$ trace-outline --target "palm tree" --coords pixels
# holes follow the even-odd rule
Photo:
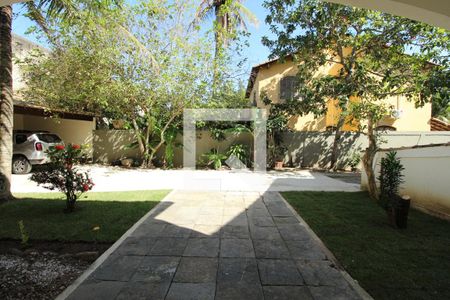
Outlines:
[[[246,19],[257,27],[258,21],[255,15],[242,4],[243,0],[202,0],[197,10],[194,23],[213,17],[215,18],[215,58],[217,61],[222,49],[228,45],[229,38],[239,27],[247,31]]]

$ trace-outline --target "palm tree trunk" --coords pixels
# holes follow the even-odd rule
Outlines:
[[[12,51],[12,39],[11,35],[12,19],[12,6],[4,6],[0,8],[0,85],[1,89],[0,104],[0,202],[11,200],[13,198],[10,189],[11,184],[12,154],[13,106]]]

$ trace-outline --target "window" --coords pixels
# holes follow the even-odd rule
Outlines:
[[[392,126],[386,125],[379,125],[381,126],[377,126],[375,130],[380,131],[396,131],[396,128]]]
[[[327,132],[335,132],[337,129],[337,127],[335,126],[327,126],[326,129]]]
[[[256,92],[255,90],[253,93],[253,106],[257,107]]]
[[[27,135],[25,134],[17,134],[15,137],[15,143],[17,144],[21,144],[27,141]]]
[[[55,134],[37,134],[37,135],[39,139],[40,140],[47,143],[60,143],[61,141],[61,139]]]
[[[280,99],[285,100],[292,100],[294,97],[299,86],[297,77],[295,76],[287,76],[283,78],[282,78],[280,82]]]

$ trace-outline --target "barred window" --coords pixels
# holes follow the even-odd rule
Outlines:
[[[282,78],[280,82],[280,99],[285,100],[292,100],[294,97],[296,93],[299,86],[297,77],[295,76],[287,76],[283,78]]]

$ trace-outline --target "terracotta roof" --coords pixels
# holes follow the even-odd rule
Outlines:
[[[431,131],[450,131],[450,124],[441,120],[434,118],[433,117],[430,121]]]
[[[54,109],[50,109],[46,107],[37,105],[23,101],[19,101],[15,100],[14,103],[14,113],[22,114],[39,116],[48,117],[56,116],[60,118],[66,119],[81,120],[92,121],[96,115],[91,113],[85,112],[77,112],[77,113]]]

